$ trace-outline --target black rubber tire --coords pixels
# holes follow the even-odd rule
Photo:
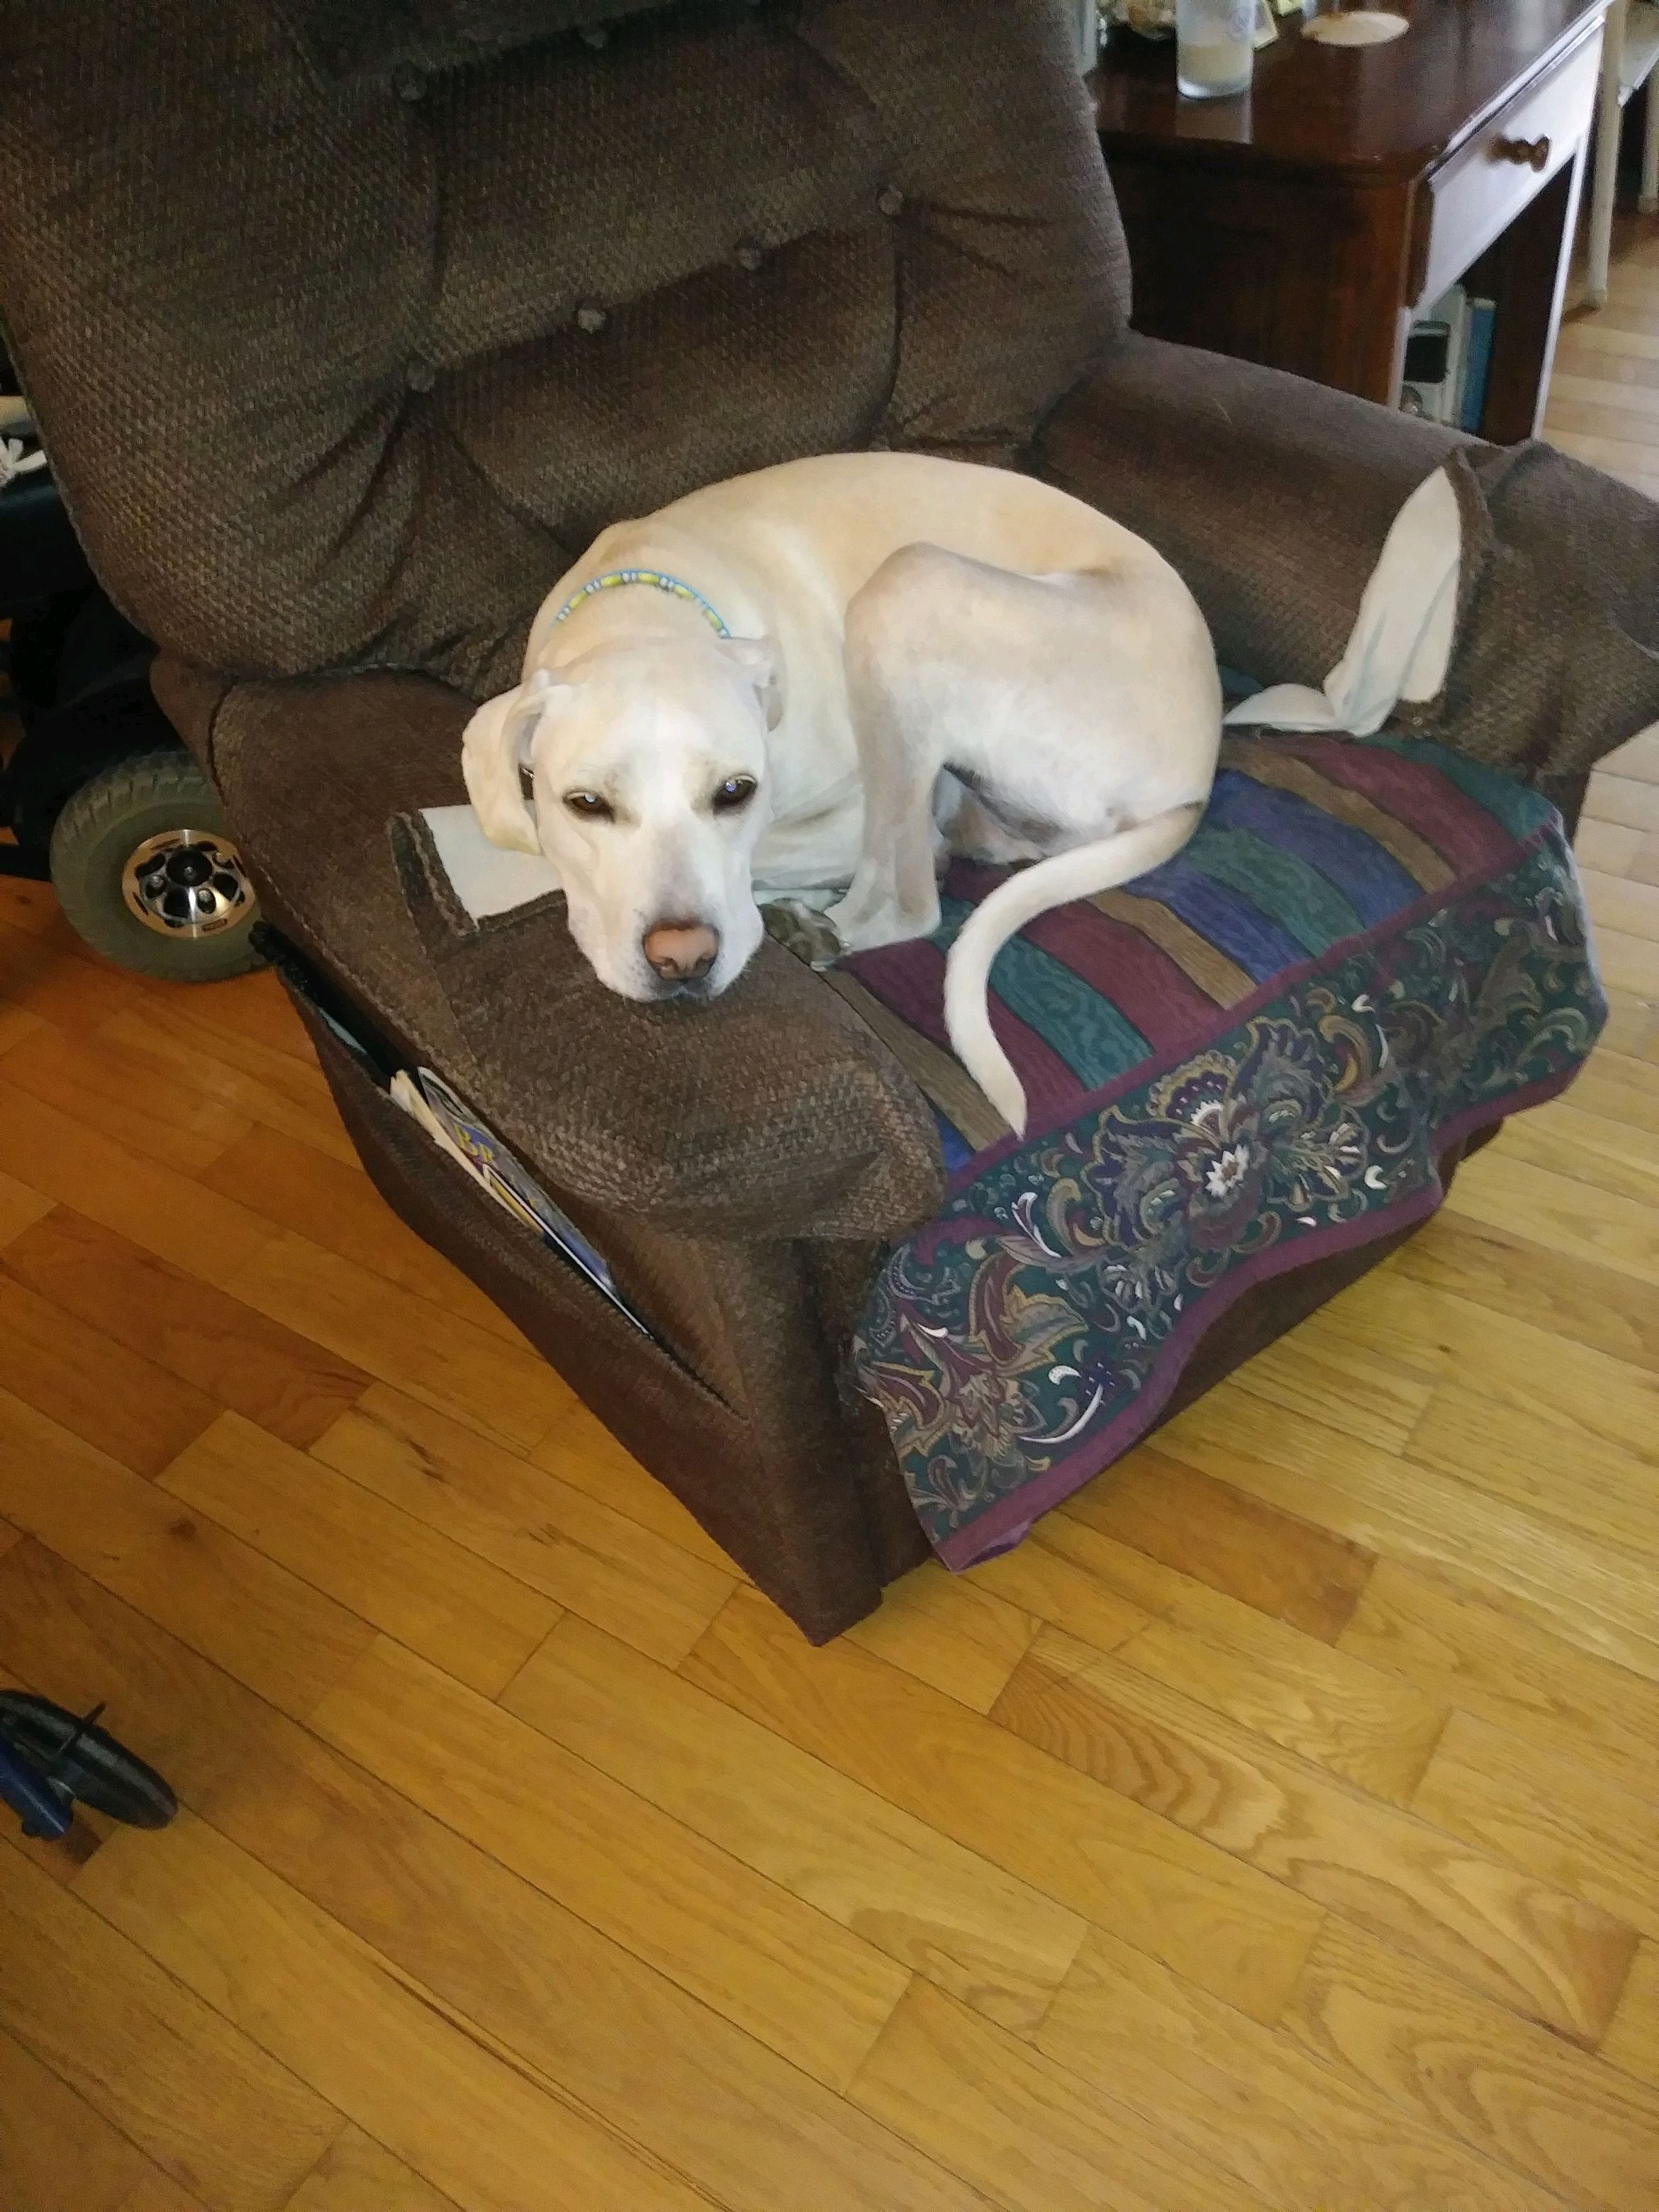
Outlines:
[[[209,937],[170,939],[146,926],[128,908],[122,893],[122,871],[142,842],[172,829],[225,830],[224,817],[215,793],[192,757],[181,748],[171,746],[124,758],[92,777],[64,804],[53,829],[50,849],[52,880],[67,918],[88,945],[123,967],[162,980],[195,982],[225,980],[264,965],[249,939],[258,915],[255,901],[242,919]]]
[[[0,1691],[0,1739],[40,1772],[52,1772],[82,1802],[125,1824],[153,1829],[167,1826],[178,1810],[174,1793],[161,1776],[95,1725],[82,1727],[76,1716],[51,1701],[24,1692]]]

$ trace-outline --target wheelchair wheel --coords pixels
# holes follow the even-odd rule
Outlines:
[[[21,1691],[0,1691],[0,1741],[38,1774],[89,1808],[126,1825],[154,1829],[167,1826],[177,1813],[177,1799],[165,1779],[95,1724],[95,1715],[84,1721],[47,1699]]]
[[[258,913],[256,897],[235,843],[228,834],[216,796],[190,755],[171,745],[115,761],[74,793],[56,819],[50,846],[51,878],[68,919],[88,944],[122,966],[167,981],[210,981],[237,975],[263,964],[249,939]]]

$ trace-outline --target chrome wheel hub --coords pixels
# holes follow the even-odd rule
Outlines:
[[[121,886],[125,905],[144,926],[166,937],[198,939],[215,934],[244,919],[253,903],[254,894],[234,843],[221,832],[179,828],[160,833],[142,842],[131,854],[123,871]]]

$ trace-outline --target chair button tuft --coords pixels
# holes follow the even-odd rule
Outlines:
[[[598,335],[607,327],[609,318],[606,309],[596,303],[588,302],[578,307],[574,318],[575,326],[583,333],[589,336]]]
[[[410,356],[404,367],[404,382],[410,391],[427,393],[434,388],[436,372],[432,361],[417,353]]]

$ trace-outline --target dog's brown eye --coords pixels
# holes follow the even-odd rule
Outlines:
[[[717,788],[713,798],[713,806],[717,812],[735,811],[747,805],[755,794],[757,786],[755,779],[746,775],[738,775],[728,779]]]
[[[566,794],[564,803],[572,812],[584,817],[595,820],[610,820],[613,818],[613,811],[610,804],[595,793],[579,791]]]

